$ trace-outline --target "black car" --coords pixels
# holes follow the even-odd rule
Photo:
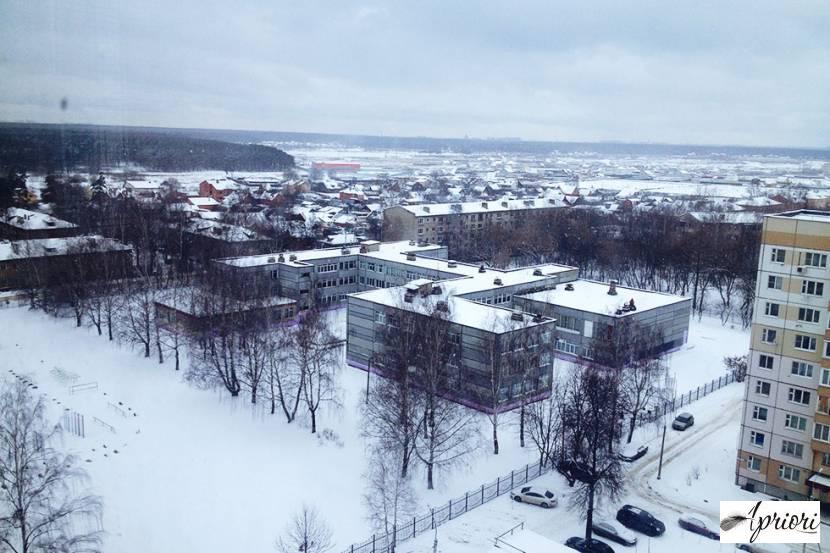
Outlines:
[[[558,462],[557,467],[557,471],[561,473],[567,479],[569,486],[573,487],[576,481],[587,483],[590,483],[591,477],[590,469],[584,464],[569,460]]]
[[[614,553],[614,550],[607,544],[601,541],[591,538],[590,547],[588,547],[588,543],[583,537],[571,537],[566,540],[565,545],[570,548],[574,549],[583,553]]]
[[[625,505],[618,510],[616,517],[617,521],[628,528],[642,533],[652,537],[656,537],[662,535],[665,531],[665,524],[646,511],[637,507],[630,505]]]

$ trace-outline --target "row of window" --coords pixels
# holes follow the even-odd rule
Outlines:
[[[325,288],[345,285],[352,284],[356,284],[356,276],[351,276],[347,277],[344,277],[318,280],[316,283],[316,288]]]
[[[816,309],[802,307],[798,309],[797,320],[802,322],[815,323],[820,323],[820,310]],[[766,302],[765,306],[764,315],[771,317],[780,317],[780,312],[781,304],[772,302]]]
[[[826,268],[828,255],[823,253],[815,252],[799,252],[799,260],[798,265],[809,266],[819,268]],[[771,250],[770,261],[774,263],[784,263],[786,258],[786,250],[782,248],[772,248]]]
[[[808,378],[812,378],[815,371],[815,366],[809,362],[795,360],[791,362],[790,375]],[[760,354],[758,364],[759,368],[773,370],[774,357],[770,355]],[[830,368],[823,368],[820,375],[820,383],[826,386],[830,386]]]
[[[819,296],[823,296],[824,286],[824,282],[802,279],[801,294]],[[784,277],[777,275],[769,275],[767,287],[768,289],[783,290]]]
[[[811,352],[815,352],[817,348],[817,338],[813,336],[798,334],[794,335],[793,347],[796,349]],[[778,329],[763,328],[761,335],[761,342],[772,345],[776,344]],[[825,341],[823,355],[830,358],[830,341]]]
[[[803,405],[809,405],[811,397],[811,392],[806,390],[790,387],[788,390],[788,401],[791,403]],[[769,397],[771,390],[771,382],[762,380],[756,380],[755,393],[760,396]]]

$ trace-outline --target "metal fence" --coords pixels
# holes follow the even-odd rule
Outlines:
[[[412,538],[424,532],[434,529],[443,524],[510,491],[515,488],[550,471],[551,465],[543,466],[537,462],[514,471],[476,489],[472,490],[457,498],[449,501],[445,504],[397,525],[393,529],[391,533],[385,534],[376,534],[364,542],[351,545],[342,553],[390,553],[393,549],[393,545]]]
[[[670,413],[692,403],[721,388],[736,381],[739,382],[743,381],[743,376],[735,372],[731,372],[697,388],[665,402],[661,405],[659,404],[639,418],[638,427],[658,420],[667,413]]]

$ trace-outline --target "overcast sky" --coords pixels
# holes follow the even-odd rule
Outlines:
[[[201,0],[130,1],[0,0],[0,121],[66,122],[444,137],[521,137],[525,139],[594,141],[599,140],[830,147],[830,1],[722,1],[692,0],[626,1],[485,1],[423,0],[367,2],[340,0],[330,2],[261,0],[218,3]],[[62,97],[68,98],[68,109],[60,111]]]

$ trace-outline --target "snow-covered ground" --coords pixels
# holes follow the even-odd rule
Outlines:
[[[690,409],[696,416],[696,425],[686,432],[667,431],[661,480],[657,480],[662,427],[648,426],[637,431],[634,442],[649,445],[649,454],[629,466],[627,488],[620,500],[612,504],[602,502],[594,516],[613,521],[617,509],[624,504],[636,505],[649,511],[666,524],[666,534],[655,539],[637,533],[638,543],[633,547],[611,544],[615,551],[671,553],[733,552],[735,547],[682,530],[677,524],[678,516],[685,512],[698,512],[716,523],[719,515],[719,500],[767,499],[763,495],[746,493],[734,484],[736,446],[738,438],[743,387],[739,385],[730,385],[693,404]],[[523,523],[526,530],[560,544],[570,537],[584,535],[584,522],[577,511],[568,509],[571,489],[561,475],[553,471],[534,481],[534,485],[548,488],[559,496],[559,507],[549,510],[514,502],[506,494],[440,527],[438,533],[439,553],[475,553],[493,550],[494,538],[516,526]],[[427,533],[398,546],[398,553],[431,553],[435,535]],[[830,528],[824,527],[822,531],[822,550],[830,546]],[[515,541],[517,546],[526,538],[520,533]],[[504,540],[513,546],[510,535]],[[503,546],[500,550],[512,550]]]
[[[60,415],[64,409],[84,414],[85,438],[65,434],[65,446],[78,454],[90,474],[94,492],[104,497],[105,550],[123,553],[154,551],[270,551],[275,538],[304,502],[316,507],[332,528],[339,550],[372,534],[362,501],[365,446],[360,436],[359,403],[364,400],[366,373],[349,368],[340,370],[343,408],[323,412],[321,429],[331,429],[339,439],[330,442],[311,435],[303,421],[288,426],[279,414],[270,417],[261,407],[252,408],[244,395],[232,401],[224,392],[198,390],[186,383],[169,362],[159,366],[156,358],[145,359],[127,348],[121,348],[87,329],[76,329],[73,322],[18,308],[0,310],[0,369],[32,377]],[[419,513],[536,459],[531,447],[520,449],[510,414],[501,430],[501,455],[491,455],[486,420],[482,417],[481,448],[463,467],[437,475],[437,490],[428,493],[419,474],[414,484],[420,500]],[[720,358],[745,351],[748,340],[746,332],[722,327],[718,321],[704,318],[702,323],[693,320],[689,346],[672,355],[671,366],[677,376],[679,393],[725,373]],[[481,537],[492,537],[526,512],[503,498],[458,519],[491,526]],[[742,387],[733,384],[712,397],[728,397],[737,402]],[[509,514],[488,521],[485,512],[505,502]],[[706,498],[705,486],[696,481],[685,493]],[[554,524],[564,540],[579,524]],[[689,469],[678,469],[672,485],[683,486]],[[703,424],[707,398],[692,407]],[[96,388],[70,393],[72,384],[96,383]],[[342,331],[344,310],[330,312]],[[557,476],[547,476],[544,480],[564,492]],[[728,458],[729,444],[717,442]],[[703,469],[700,482],[705,482],[709,472]],[[732,471],[734,454],[725,465]],[[566,511],[562,507],[554,512],[557,517]]]

